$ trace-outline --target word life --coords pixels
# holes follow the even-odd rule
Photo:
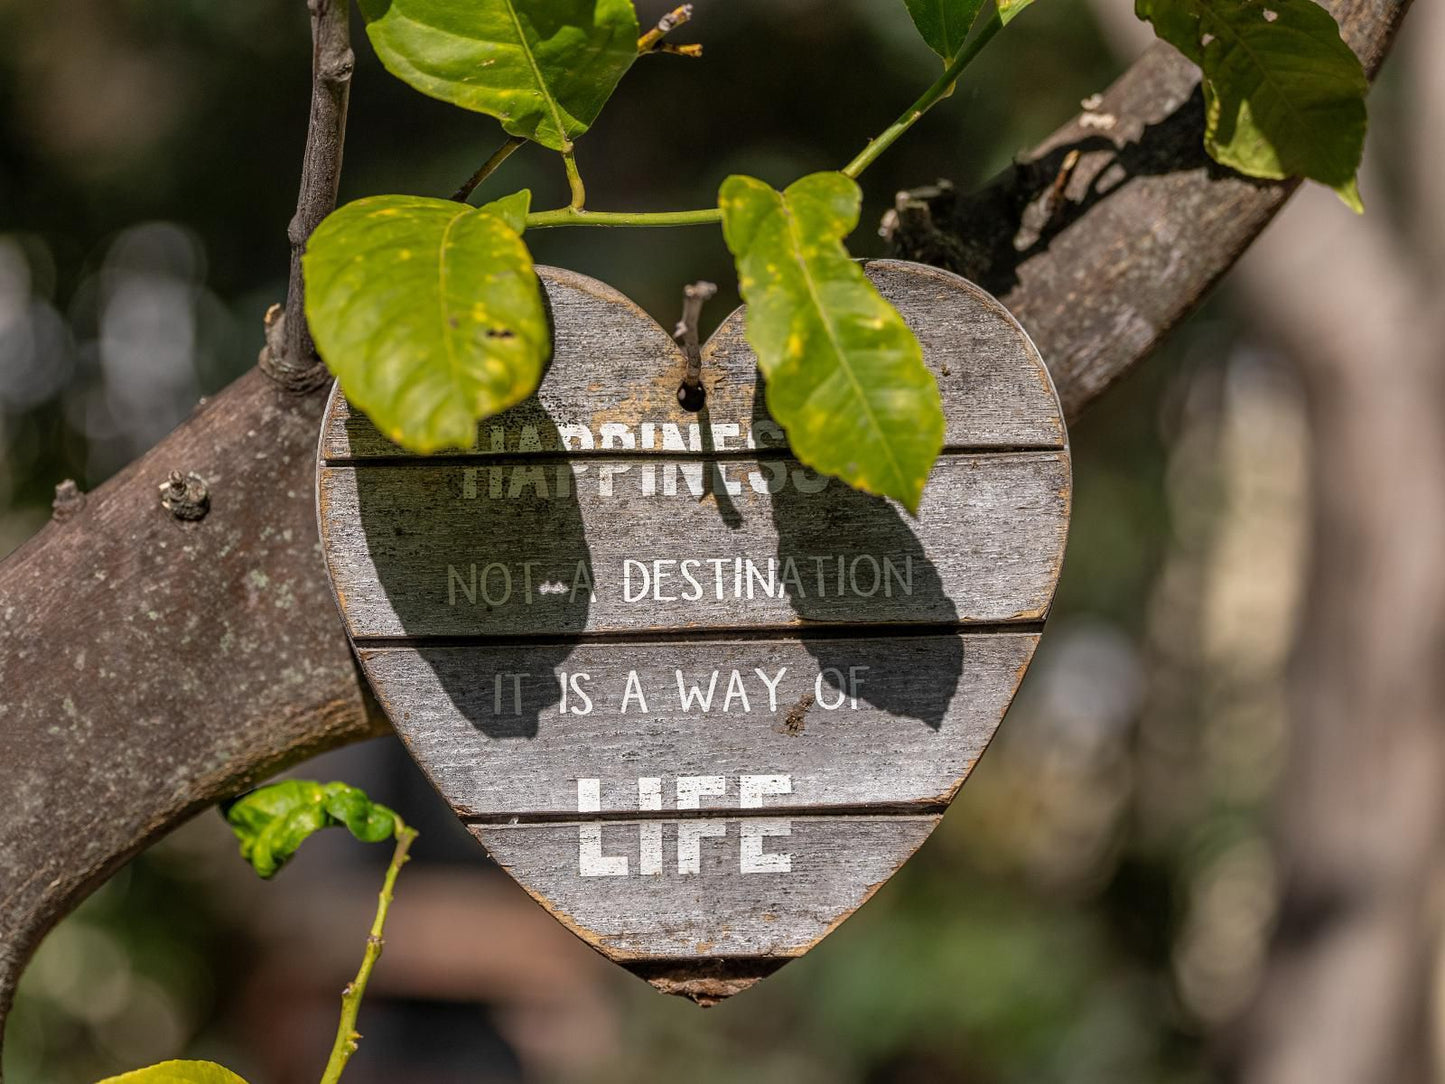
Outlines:
[[[662,876],[669,867],[664,854],[664,822],[676,826],[676,874],[694,877],[702,872],[702,840],[728,836],[728,820],[692,818],[674,821],[646,820],[636,826],[639,834],[637,873],[643,876]],[[791,820],[776,818],[747,817],[739,821],[739,869],[742,874],[791,873],[793,857],[788,853],[771,853],[764,850],[766,838],[791,836]],[[604,854],[601,823],[579,824],[579,874],[584,877],[628,877],[633,869],[628,856]],[[742,775],[737,778],[738,809],[760,809],[768,796],[791,794],[793,788],[790,775]],[[676,810],[700,810],[703,798],[723,798],[728,793],[728,779],[723,776],[680,776],[675,783]],[[643,814],[663,810],[663,781],[661,777],[639,777],[636,781],[638,810]],[[601,779],[580,777],[577,782],[578,813],[601,812]]]

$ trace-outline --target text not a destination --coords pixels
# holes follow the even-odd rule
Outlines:
[[[583,559],[557,564],[535,561],[448,564],[445,573],[448,606],[481,606],[491,609],[520,605],[591,603],[601,593],[627,604],[736,600],[904,597],[913,596],[915,564],[913,554],[881,555],[865,554],[787,555],[755,559],[741,556],[668,559],[625,558],[606,573]]]

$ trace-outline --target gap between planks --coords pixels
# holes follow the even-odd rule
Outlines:
[[[339,468],[384,467],[503,467],[524,464],[574,461],[590,463],[596,460],[678,462],[682,463],[724,461],[784,462],[804,467],[808,466],[787,448],[735,448],[694,450],[617,448],[495,453],[474,451],[420,455],[409,454],[399,449],[396,454],[371,456],[321,457],[322,466]],[[944,446],[939,457],[993,458],[1035,453],[1067,453],[1071,449],[1064,443],[1022,443],[1014,445],[996,445],[982,446],[963,444]]]
[[[627,645],[708,644],[771,642],[786,643],[831,640],[872,639],[904,640],[957,636],[1015,635],[1037,637],[1042,633],[1046,620],[1033,618],[1012,622],[927,624],[897,623],[822,625],[816,628],[779,626],[753,628],[689,629],[595,632],[562,635],[530,634],[455,634],[405,637],[361,636],[352,638],[356,649],[372,651],[434,649],[501,648],[520,646],[544,647],[601,644]]]
[[[531,812],[524,814],[456,814],[464,824],[487,828],[578,827],[604,822],[621,825],[706,819],[712,820],[783,819],[792,821],[823,822],[845,819],[860,822],[936,821],[946,812],[949,802],[927,800],[914,803],[882,803],[835,807],[778,805],[764,808],[715,807],[710,809],[645,811],[641,810],[622,810],[591,812],[584,820],[574,812]]]

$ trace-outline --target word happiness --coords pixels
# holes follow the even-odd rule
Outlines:
[[[643,560],[625,557],[610,577],[581,559],[560,569],[541,561],[472,563],[462,566],[447,564],[447,605],[485,606],[490,609],[519,604],[529,606],[545,601],[592,602],[600,591],[611,591],[627,604],[735,599],[908,597],[914,594],[914,560],[912,554],[875,556],[866,554],[788,555],[756,559],[742,556]]]
[[[731,464],[724,462],[586,462],[573,461],[465,468],[462,473],[462,499],[527,500],[565,498],[591,484],[602,498],[626,495],[701,497],[710,492],[741,496],[745,485],[757,494],[776,494],[790,487],[803,494],[819,494],[833,481],[789,461]],[[507,429],[493,426],[489,451],[494,454],[613,451],[623,454],[644,451],[705,454],[760,450],[786,453],[785,435],[775,423],[760,420],[744,435],[738,423],[712,423],[705,436],[701,424],[690,424],[686,437],[678,423],[643,423],[636,427],[620,423],[602,424],[599,433],[584,425],[559,425],[551,448],[545,447],[538,426],[523,425],[515,442],[509,441]]]

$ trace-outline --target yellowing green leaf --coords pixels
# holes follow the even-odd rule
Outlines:
[[[311,781],[287,780],[250,791],[223,808],[224,816],[240,843],[241,855],[263,879],[273,877],[313,833],[329,827],[344,826],[361,842],[380,842],[393,837],[399,826],[398,818],[389,808],[371,801],[362,790],[339,782],[323,784]]]
[[[212,1062],[188,1061],[168,1061],[142,1069],[105,1079],[98,1084],[247,1084],[242,1078],[223,1067]]]
[[[1367,121],[1365,100],[1368,84],[1359,61],[1343,40],[1332,16],[1312,0],[1136,0],[1137,15],[1153,23],[1157,34],[1201,67],[1206,108],[1206,150],[1216,161],[1248,175],[1272,179],[1301,176],[1329,185],[1354,209],[1362,210],[1355,179],[1362,154]]]
[[[867,492],[895,498],[916,514],[925,480],[942,448],[944,427],[941,399],[934,377],[924,365],[920,345],[897,311],[878,293],[841,243],[858,223],[861,196],[857,184],[840,173],[822,173],[803,178],[780,193],[760,181],[739,175],[727,179],[719,193],[726,240],[737,261],[742,294],[748,305],[747,332],[766,380],[768,408],[787,433],[793,451],[803,463]]]
[[[636,57],[639,28],[632,0],[359,0],[372,44],[389,72],[429,96],[498,118],[507,132],[559,150],[588,129]]]
[[[903,0],[921,36],[930,48],[946,60],[951,60],[962,47],[983,4],[983,0]]]
[[[392,441],[421,453],[472,446],[477,421],[525,400],[538,386],[551,343],[541,290],[529,252],[512,224],[525,215],[525,193],[502,202],[497,214],[450,201],[402,196],[379,196],[347,205],[326,218],[310,240],[304,262],[307,316],[316,346],[352,404],[365,412]]]
[[[530,210],[531,200],[531,191],[525,189],[480,206],[478,210],[498,216],[514,231],[520,235],[525,231],[526,218]]]
[[[997,16],[1001,26],[1006,26],[1034,2],[1034,0],[996,0]]]

